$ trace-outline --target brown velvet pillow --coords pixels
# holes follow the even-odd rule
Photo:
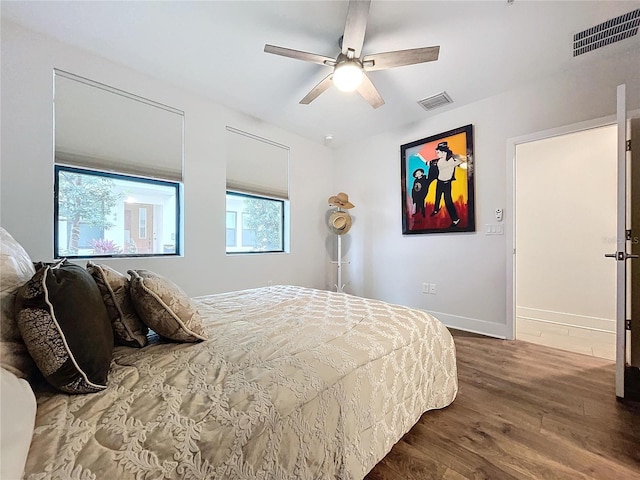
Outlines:
[[[207,339],[200,316],[191,300],[182,289],[164,277],[147,270],[129,270],[128,272],[131,276],[131,296],[135,307],[140,317],[147,326],[163,337],[180,342],[194,342]]]
[[[148,328],[139,318],[132,303],[130,293],[130,282],[128,277],[105,265],[93,263],[89,261],[85,267],[95,281],[101,294],[113,327],[114,337],[117,344],[135,347],[144,347],[147,343]]]
[[[17,323],[28,350],[39,369],[51,385],[67,393],[90,393],[105,389],[113,348],[113,334],[105,306],[95,281],[83,267],[64,261],[53,266],[47,265],[37,271],[31,279],[18,290],[15,309]]]

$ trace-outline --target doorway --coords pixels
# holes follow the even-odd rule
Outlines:
[[[616,350],[616,312],[615,265],[603,255],[616,246],[617,154],[617,131],[615,123],[564,133],[545,136],[515,145],[514,190],[514,264],[515,338],[531,342],[615,361]]]
[[[125,235],[127,238],[127,243],[131,243],[134,248],[136,253],[145,254],[154,253],[154,247],[155,234],[154,225],[154,205],[143,203],[125,203]]]

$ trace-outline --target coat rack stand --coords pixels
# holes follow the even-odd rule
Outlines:
[[[343,284],[342,279],[342,266],[351,263],[342,261],[342,235],[336,234],[337,238],[337,261],[330,262],[337,265],[337,283],[333,285],[336,287],[336,291],[340,293],[344,293],[344,288],[346,284]],[[342,211],[342,208],[337,208],[337,211]]]

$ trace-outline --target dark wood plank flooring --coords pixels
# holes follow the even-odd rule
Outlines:
[[[615,365],[609,361],[519,341],[505,341],[452,330],[457,348],[459,387],[457,399],[447,408],[426,413],[379,464],[367,475],[366,480],[442,479],[447,480],[478,479],[504,480],[519,479],[588,479],[625,480],[640,479],[640,404],[616,401],[614,383]]]

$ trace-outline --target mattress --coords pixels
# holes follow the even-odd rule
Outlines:
[[[418,420],[424,412],[449,406],[457,394],[455,347],[451,335],[437,319],[422,311],[339,293],[289,286],[276,286],[195,298],[197,306],[204,320],[209,340],[194,344],[157,341],[144,348],[116,347],[105,391],[83,395],[69,395],[48,391],[39,391],[36,426],[26,466],[26,479],[362,479]]]

